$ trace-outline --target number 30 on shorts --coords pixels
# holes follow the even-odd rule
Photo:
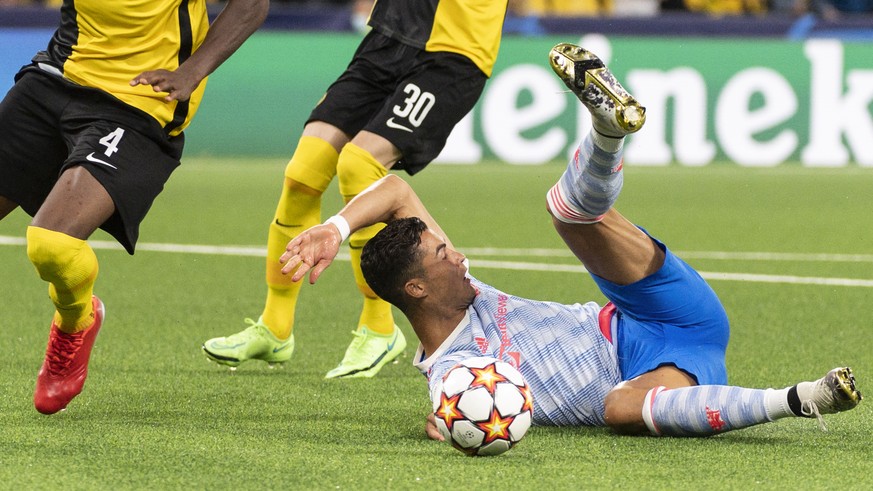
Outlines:
[[[392,112],[398,117],[405,118],[415,127],[419,127],[435,103],[435,96],[429,92],[424,92],[415,84],[410,83],[405,86],[404,91],[408,96],[404,101],[405,106],[395,105]]]

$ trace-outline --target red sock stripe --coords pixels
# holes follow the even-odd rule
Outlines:
[[[588,224],[602,220],[602,216],[595,217],[585,214],[574,209],[568,205],[560,189],[560,184],[556,183],[549,192],[548,197],[548,201],[552,212],[558,215],[559,219],[563,218],[563,221]]]
[[[646,423],[652,433],[656,436],[660,436],[661,432],[654,420],[653,413],[653,408],[656,397],[667,388],[663,386],[659,386],[653,388],[649,391],[645,400],[644,401],[643,416]]]

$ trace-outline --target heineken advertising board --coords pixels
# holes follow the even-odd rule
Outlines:
[[[638,38],[591,36],[570,37],[508,37],[503,40],[496,68],[477,106],[456,128],[438,161],[456,163],[476,163],[483,159],[496,159],[512,164],[538,164],[567,158],[590,128],[589,116],[548,67],[548,48],[559,42],[578,42],[601,56],[629,91],[648,109],[645,129],[628,140],[625,157],[628,164],[701,166],[724,162],[753,167],[775,166],[788,162],[812,167],[873,166],[873,43],[817,39],[801,41],[723,38]],[[255,155],[289,158],[310,110],[346,66],[360,40],[358,35],[263,31],[256,34],[210,78],[202,107],[188,132],[186,155]],[[18,66],[27,62],[32,53],[20,60],[3,59],[6,65]]]

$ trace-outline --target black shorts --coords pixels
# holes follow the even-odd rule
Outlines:
[[[81,166],[87,169],[109,193],[115,205],[115,213],[100,227],[114,237],[132,254],[138,237],[140,224],[171,174],[180,165],[184,136],[169,137],[155,120],[146,114],[125,104],[103,91],[80,86],[30,66],[18,74],[17,81],[0,104],[0,194],[16,203],[32,216],[37,212],[63,171],[72,166]]]
[[[429,52],[398,42],[372,30],[362,41],[346,71],[329,87],[323,99],[313,110],[307,122],[320,121],[333,125],[352,137],[360,131],[365,130],[383,136],[402,152],[401,160],[392,168],[405,170],[411,175],[417,173],[438,156],[453,128],[476,105],[488,78],[472,61],[461,55],[445,52]]]

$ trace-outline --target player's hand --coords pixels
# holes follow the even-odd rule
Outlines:
[[[308,229],[290,241],[286,247],[286,252],[280,257],[279,262],[283,264],[281,271],[285,275],[293,272],[292,281],[300,281],[309,271],[309,280],[311,284],[315,283],[320,275],[332,262],[338,253],[342,238],[336,226],[329,224],[322,224]]]
[[[159,69],[160,70],[147,71],[140,74],[133,78],[130,82],[130,86],[146,85],[150,85],[155,92],[165,92],[169,94],[164,99],[167,103],[175,100],[184,101],[188,100],[193,92],[198,86],[202,79],[192,75],[181,69],[174,71]]]
[[[426,420],[426,424],[425,431],[428,437],[428,438],[439,441],[444,441],[445,439],[438,429],[436,425],[436,418],[434,413],[428,413]]]

